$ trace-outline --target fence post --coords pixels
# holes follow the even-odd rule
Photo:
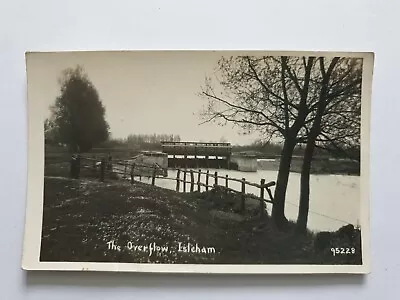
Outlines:
[[[132,163],[131,170],[131,184],[134,184],[134,175],[135,163]]]
[[[105,176],[106,165],[106,161],[105,158],[102,158],[100,168],[100,181],[103,182],[104,182]]]
[[[200,181],[201,179],[201,169],[199,169],[199,171],[197,181],[197,189],[200,193],[201,189]]]
[[[155,164],[153,168],[152,181],[152,185],[155,185],[156,171],[156,167]]]
[[[225,186],[226,190],[225,188],[225,194],[229,193],[228,192],[228,190],[229,184],[228,186],[229,179],[228,178],[228,174],[226,174],[225,177]]]
[[[176,185],[176,192],[179,192],[180,180],[180,169],[177,170]]]
[[[209,189],[209,185],[208,187],[209,183],[209,170],[207,170],[206,173],[206,191],[210,190]]]
[[[123,178],[126,179],[127,175],[126,177],[127,171],[127,163],[125,160],[124,165],[124,173]]]
[[[245,210],[245,190],[246,182],[245,178],[242,178],[241,191],[241,211],[244,212]]]
[[[186,171],[187,173],[186,169],[184,169],[183,174],[183,192],[186,192]]]
[[[215,172],[214,175],[214,186],[216,187],[218,184],[218,172]]]
[[[265,179],[261,179],[260,182],[260,199],[261,197],[260,204],[260,216],[263,217],[265,213],[264,196],[264,192],[265,186],[264,188],[265,183]]]
[[[190,171],[191,181],[190,192],[194,192],[194,174],[192,168]]]

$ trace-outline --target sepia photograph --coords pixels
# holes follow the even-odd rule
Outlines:
[[[367,273],[369,268],[369,124],[373,53],[233,51],[83,51],[79,52],[32,52],[26,54],[29,118],[29,158],[28,197],[23,262],[24,269],[139,271],[195,271],[200,264],[202,272],[295,273],[308,272],[330,272]]]

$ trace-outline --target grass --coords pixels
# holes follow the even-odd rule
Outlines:
[[[308,231],[305,235],[295,234],[293,222],[285,232],[277,231],[268,216],[260,218],[257,206],[249,206],[244,213],[238,213],[239,200],[236,195],[222,193],[217,190],[200,193],[179,193],[138,182],[131,186],[128,182],[112,180],[102,183],[93,176],[78,180],[65,178],[69,163],[46,166],[45,175],[42,242],[40,260],[45,261],[63,261],[161,263],[258,264],[361,264],[360,236],[348,236],[338,233],[315,234]],[[178,251],[178,242],[214,248],[216,253],[188,253]],[[161,246],[168,246],[169,251],[153,253],[132,250],[126,247],[130,241],[132,245],[147,245],[151,243]],[[332,255],[330,247],[354,247],[357,252],[353,255]],[[111,241],[122,247],[121,251],[109,249],[107,242]]]

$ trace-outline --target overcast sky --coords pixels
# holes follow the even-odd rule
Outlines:
[[[149,134],[156,133],[179,134],[182,140],[218,141],[223,137],[233,144],[245,144],[256,140],[256,136],[245,136],[238,134],[238,129],[229,125],[222,127],[215,124],[207,124],[199,125],[202,121],[198,115],[206,101],[198,96],[206,76],[212,75],[222,52],[79,52],[63,53],[46,53],[30,55],[27,61],[28,79],[30,95],[30,101],[40,101],[45,111],[44,116],[49,116],[49,107],[60,93],[58,79],[64,69],[81,65],[95,86],[106,109],[106,119],[110,126],[112,137],[117,138],[124,138],[131,134],[145,133]]]

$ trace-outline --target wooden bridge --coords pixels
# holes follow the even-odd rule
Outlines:
[[[162,147],[162,151],[168,155],[168,167],[177,167],[196,168],[200,167],[211,168],[222,168],[231,169],[231,161],[232,147],[230,143],[215,143],[193,142],[161,142]]]

